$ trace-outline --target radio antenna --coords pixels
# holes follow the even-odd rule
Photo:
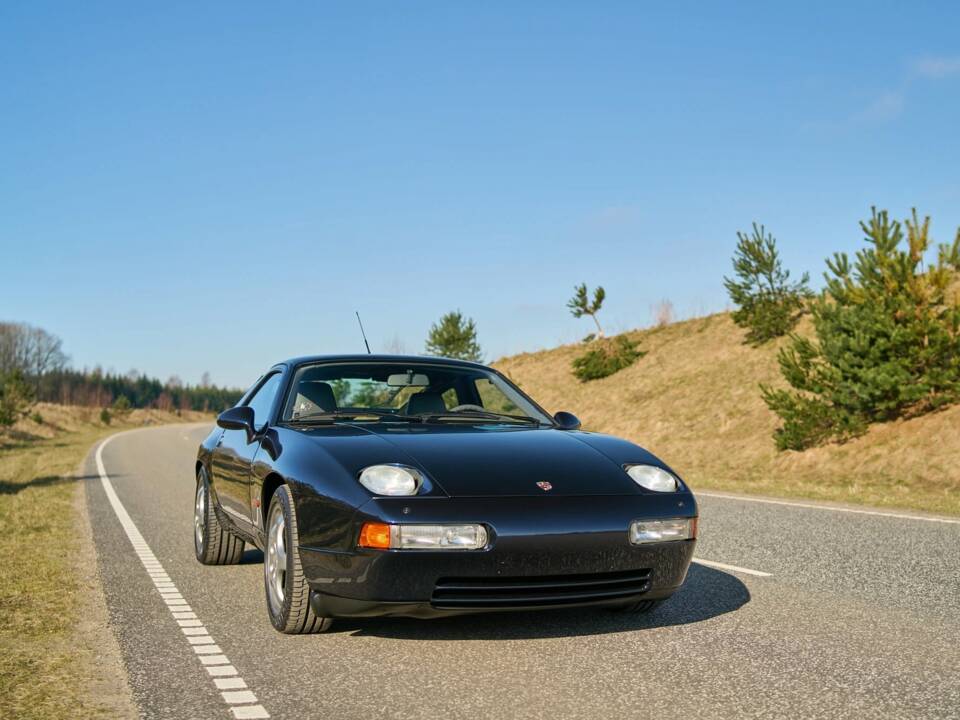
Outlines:
[[[358,311],[355,312],[361,332],[366,348],[368,354],[372,354],[365,333]]]

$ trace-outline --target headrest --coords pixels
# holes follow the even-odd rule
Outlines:
[[[301,381],[298,385],[297,392],[319,408],[325,412],[335,412],[337,409],[336,399],[331,386],[327,382],[312,381]]]
[[[440,414],[448,412],[446,406],[440,394],[431,392],[420,392],[413,395],[409,398],[406,410],[407,414]]]

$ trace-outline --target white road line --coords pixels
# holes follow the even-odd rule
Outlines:
[[[218,689],[224,690],[229,689],[246,689],[246,684],[242,678],[221,678],[213,680]]]
[[[213,638],[208,635],[207,636],[195,637],[188,637],[187,640],[191,645],[195,645],[214,644]]]
[[[220,649],[218,645],[197,645],[193,647],[194,652],[199,655],[208,654],[222,654],[222,650]]]
[[[172,582],[132,520],[116,493],[103,464],[102,450],[116,435],[104,439],[97,449],[95,456],[97,468],[103,488],[112,507],[135,551],[158,590],[160,597],[170,610],[174,620],[169,630],[179,629],[193,648],[197,658],[214,682],[221,696],[237,720],[269,718],[269,714],[252,691],[246,690],[247,686],[227,657],[220,649]],[[221,692],[226,689],[243,689],[242,692]]]
[[[709,567],[739,573],[751,575],[759,577],[772,577],[771,573],[759,571],[723,563],[705,560],[698,558],[693,558],[693,562]]]
[[[261,705],[248,705],[244,706],[236,706],[231,709],[234,715],[237,720],[258,720],[262,718],[269,718],[269,716]]]
[[[949,524],[960,524],[960,519],[954,519],[922,516],[891,512],[855,509],[814,504],[750,497],[739,495],[696,491],[695,496],[707,497],[792,507],[875,516]]]
[[[212,666],[206,666],[207,673],[213,676],[228,676],[233,677],[238,675],[236,668],[232,665],[214,665]]]

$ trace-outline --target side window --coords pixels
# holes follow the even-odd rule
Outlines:
[[[246,405],[254,410],[254,423],[257,431],[261,431],[266,424],[275,399],[280,388],[282,375],[279,373],[275,373],[269,377],[246,403]]]

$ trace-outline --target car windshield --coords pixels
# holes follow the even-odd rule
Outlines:
[[[551,424],[551,419],[514,387],[494,372],[481,368],[452,365],[381,362],[308,364],[298,369],[284,406],[283,421],[300,422],[358,418],[368,418],[372,421],[398,420],[444,422],[505,422],[531,424]]]

